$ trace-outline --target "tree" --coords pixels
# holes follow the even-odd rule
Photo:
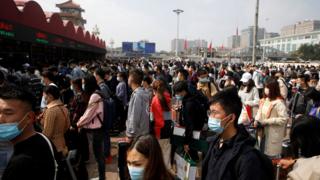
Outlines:
[[[292,54],[293,57],[297,57],[301,58],[305,60],[320,60],[320,44],[313,44],[315,45],[309,44],[304,44],[300,46],[299,49]]]

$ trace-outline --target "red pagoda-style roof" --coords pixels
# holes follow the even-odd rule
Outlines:
[[[31,0],[14,0],[14,2],[15,2],[17,6],[24,6],[25,4],[26,3],[30,1]]]
[[[57,4],[55,5],[59,8],[68,8],[81,9],[79,10],[84,11],[80,6],[79,4],[75,3],[71,0],[65,2],[63,3]]]
[[[45,32],[60,36],[77,42],[92,46],[98,48],[105,49],[106,46],[104,41],[86,31],[80,27],[76,29],[73,23],[69,21],[65,25],[58,13],[53,13],[50,17],[46,16],[40,5],[34,1],[30,1],[26,2],[21,12],[17,7],[16,3],[12,0],[0,0],[0,20],[3,20],[22,25],[39,30]]]

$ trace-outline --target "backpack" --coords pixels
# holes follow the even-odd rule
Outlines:
[[[36,106],[35,108],[37,111],[40,110],[40,106],[42,97],[43,86],[41,82],[41,79],[36,77],[31,77],[29,81],[29,86],[31,89],[35,96],[35,99],[36,103],[35,101]]]
[[[102,126],[103,129],[108,131],[112,128],[113,122],[116,117],[116,105],[114,100],[110,97],[105,97],[103,93],[100,91],[96,91],[95,93],[99,95],[102,99],[103,105],[103,120],[99,115],[98,118]]]
[[[208,122],[207,111],[209,109],[209,105],[208,98],[206,96],[202,95],[201,96],[202,92],[198,97],[194,99],[195,103],[196,105],[197,103],[197,105],[194,110],[199,113],[198,119],[197,121],[201,122],[202,125]]]
[[[237,174],[236,172],[238,172],[238,168],[240,167],[241,158],[249,152],[252,151],[256,154],[261,162],[262,168],[264,171],[266,176],[269,176],[265,178],[270,180],[275,179],[274,167],[271,160],[264,154],[255,148],[250,146],[246,147],[248,148],[244,148],[244,149],[240,151],[242,152],[236,160],[235,168],[235,174]]]

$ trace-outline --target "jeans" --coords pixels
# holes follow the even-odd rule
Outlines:
[[[105,180],[105,164],[104,145],[104,137],[105,137],[104,133],[102,129],[98,129],[94,130],[87,130],[87,135],[89,143],[89,145],[92,145],[92,147],[95,159],[98,165],[99,179],[100,180]]]

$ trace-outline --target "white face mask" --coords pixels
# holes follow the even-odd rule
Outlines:
[[[118,82],[122,81],[122,78],[121,77],[117,77],[117,81],[120,81]]]

